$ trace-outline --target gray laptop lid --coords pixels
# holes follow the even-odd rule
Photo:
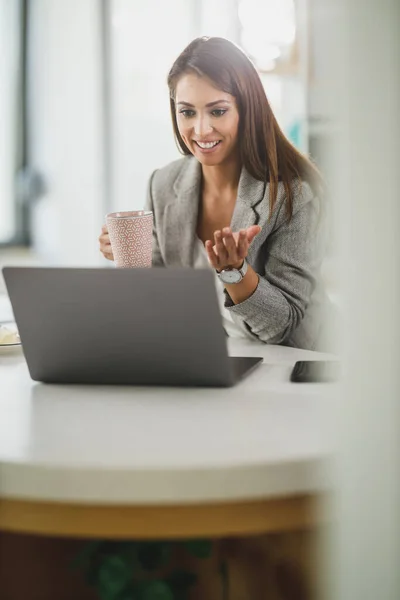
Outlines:
[[[224,386],[233,384],[234,376],[226,345],[226,336],[222,326],[213,274],[210,270],[178,268],[138,269],[21,268],[5,267],[3,272],[32,379],[45,382],[78,383],[102,383]]]

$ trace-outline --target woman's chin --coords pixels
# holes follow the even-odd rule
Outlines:
[[[219,156],[211,154],[207,155],[208,154],[201,154],[197,152],[196,151],[195,155],[197,159],[202,165],[209,166],[215,166],[219,165],[223,163],[225,159],[225,156]]]
[[[198,157],[197,155],[197,158],[202,165],[209,166],[216,166],[222,163],[221,162],[221,161],[217,159],[210,157]]]

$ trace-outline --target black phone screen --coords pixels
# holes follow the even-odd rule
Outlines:
[[[293,369],[291,375],[291,381],[298,383],[317,383],[334,382],[338,380],[340,375],[340,365],[339,361],[297,361]]]

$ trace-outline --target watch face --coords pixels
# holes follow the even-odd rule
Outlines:
[[[230,284],[238,283],[242,280],[242,276],[238,270],[236,269],[232,269],[230,270],[223,270],[220,275],[221,280],[225,283]]]

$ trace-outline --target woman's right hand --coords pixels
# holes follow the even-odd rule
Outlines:
[[[100,250],[105,258],[111,261],[115,260],[114,259],[114,256],[112,251],[111,246],[108,230],[106,225],[103,225],[101,234],[99,237]]]

